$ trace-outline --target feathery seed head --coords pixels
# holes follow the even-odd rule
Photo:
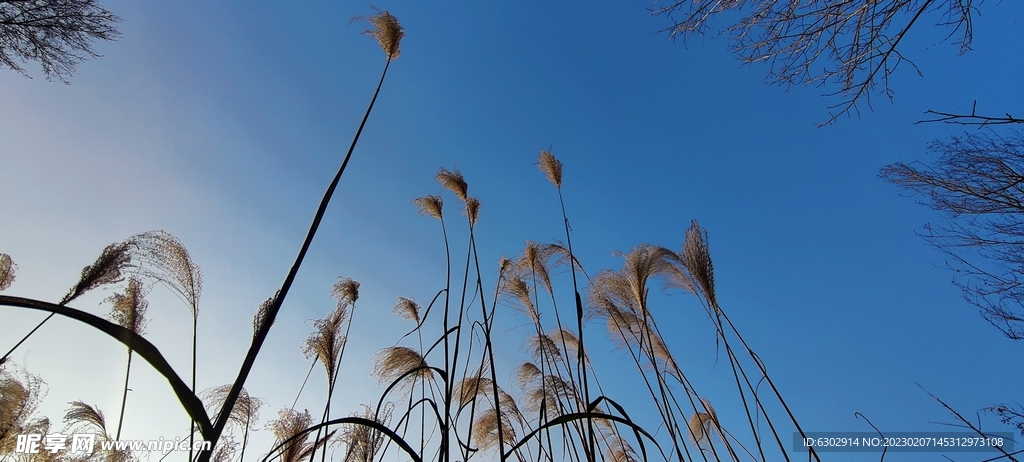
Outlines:
[[[267,403],[259,398],[251,396],[244,388],[242,388],[233,408],[230,413],[229,417],[229,421],[243,428],[254,426],[259,419],[259,409]],[[214,411],[220,411],[231,389],[231,384],[211,388],[206,390],[201,394],[207,410],[212,416]]]
[[[381,47],[384,51],[389,59],[394,59],[400,56],[400,42],[404,36],[404,30],[396,18],[386,11],[380,11],[375,15],[368,17],[357,17],[352,20],[359,19],[368,21],[374,28],[364,31],[363,33],[377,39]]]
[[[17,265],[14,264],[10,256],[6,254],[0,253],[0,291],[7,289],[13,282],[15,278],[15,273],[17,269]]]
[[[270,311],[276,300],[279,295],[280,291],[277,291],[273,296],[269,298],[261,304],[253,320],[254,336],[255,337],[259,331],[263,328],[265,323],[270,322],[271,324],[274,320],[269,319]]]
[[[331,296],[338,300],[339,306],[354,304],[357,300],[359,295],[358,291],[361,284],[348,277],[339,277],[337,282],[333,285],[331,292]]]
[[[478,220],[480,205],[480,200],[474,197],[467,198],[465,205],[465,213],[469,220],[471,226],[475,226]]]
[[[400,378],[405,374],[417,368],[423,368],[418,371],[406,376],[402,379],[406,384],[411,384],[413,379],[418,377],[425,378],[430,378],[432,374],[431,370],[427,368],[427,363],[420,353],[408,347],[397,346],[383,349],[373,357],[374,367],[371,374],[377,377],[380,383],[391,383]]]
[[[102,435],[106,435],[105,418],[102,412],[98,407],[88,405],[82,401],[76,401],[68,403],[72,406],[66,412],[63,421],[70,426],[82,426],[93,427],[92,430],[98,430]]]
[[[108,316],[115,323],[137,334],[142,335],[146,324],[145,315],[149,304],[144,298],[147,291],[139,279],[131,277],[123,294],[115,294],[105,300],[112,303],[112,309]]]
[[[83,268],[79,282],[71,288],[59,304],[64,305],[86,292],[102,285],[116,283],[122,281],[122,271],[130,265],[131,259],[130,250],[135,245],[130,239],[121,243],[112,244],[106,247],[94,263]]]
[[[507,414],[503,412],[499,415],[498,410],[491,408],[482,412],[473,424],[472,435],[472,439],[481,450],[487,450],[497,445],[499,441],[498,432],[501,431],[502,440],[507,444],[515,440],[515,433],[510,420]],[[498,448],[502,452],[505,448]]]
[[[341,328],[347,316],[346,306],[340,305],[326,317],[315,322],[316,331],[306,340],[303,351],[307,358],[316,357],[325,367],[329,383],[333,383],[336,372],[337,362],[340,351],[346,341]]]
[[[713,268],[708,245],[707,232],[700,227],[697,221],[693,220],[686,232],[682,255],[683,264],[695,281],[698,287],[711,306],[717,310],[717,302],[715,294]]]
[[[464,179],[463,175],[456,169],[454,172],[441,168],[435,177],[441,186],[453,192],[458,198],[464,202],[468,200],[468,185]]]
[[[137,249],[133,254],[133,260],[142,273],[163,283],[188,305],[194,317],[198,317],[198,302],[202,288],[202,271],[192,260],[188,251],[179,239],[166,231],[161,230],[148,232],[132,236],[129,240]]]
[[[420,323],[420,306],[414,301],[408,298],[403,297],[399,297],[395,307],[393,308],[393,312],[397,314],[404,319],[411,320],[418,324]]]
[[[549,150],[541,150],[539,158],[539,167],[541,171],[545,173],[549,181],[553,183],[558,188],[560,188],[562,184],[562,163],[553,156]]]
[[[419,213],[431,216],[435,218],[442,219],[442,214],[443,202],[440,196],[428,195],[414,200],[414,203],[420,208]]]

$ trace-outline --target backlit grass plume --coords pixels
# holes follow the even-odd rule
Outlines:
[[[112,309],[108,317],[115,323],[137,334],[142,335],[146,324],[145,315],[149,303],[145,300],[146,290],[139,279],[132,277],[123,293],[111,296],[106,300],[112,303]],[[120,439],[128,389],[133,351],[129,347],[127,361],[125,382],[117,431],[115,437],[116,441]]]
[[[356,19],[363,19],[371,23],[374,28],[364,31],[364,34],[368,35],[378,40],[379,44],[386,54],[389,60],[399,57],[400,53],[400,43],[404,35],[404,30],[396,18],[385,10],[375,15],[365,18],[353,18]]]
[[[15,279],[15,275],[17,267],[13,262],[11,257],[6,254],[0,253],[0,291],[4,290],[11,286],[11,285]]]
[[[49,427],[48,418],[35,418],[35,412],[45,394],[43,390],[44,382],[39,377],[25,372],[17,374],[8,369],[0,369],[0,454],[11,454],[16,447],[17,436],[28,433],[36,433]]]
[[[425,214],[441,220],[442,216],[443,201],[440,196],[428,195],[421,198],[415,199],[414,202],[419,208],[421,214]]]
[[[240,428],[242,432],[242,439],[239,460],[244,460],[244,453],[247,446],[249,434],[253,426],[259,422],[259,410],[267,403],[263,400],[252,396],[243,388],[230,412],[229,421]],[[230,389],[230,385],[223,385],[206,390],[203,395],[208,410],[211,414],[218,410],[223,409],[223,405]],[[223,445],[224,450],[229,447],[222,440],[217,446]]]
[[[557,188],[561,188],[562,182],[562,163],[554,157],[549,150],[541,150],[539,157],[539,168],[546,176],[549,181],[554,184]]]
[[[374,356],[373,360],[374,366],[371,374],[376,377],[380,383],[388,384],[400,379],[405,383],[411,384],[416,377],[430,378],[432,373],[422,355],[414,349],[401,346],[396,346],[383,349]]]
[[[193,261],[188,251],[178,238],[163,230],[137,234],[130,239],[137,249],[133,254],[134,263],[140,270],[142,274],[161,282],[183,301],[189,309],[192,316],[192,354],[191,391],[196,392],[197,336],[199,308],[198,304],[202,289],[202,271]],[[190,420],[190,448],[194,442],[195,422]]]
[[[108,432],[104,415],[98,407],[89,405],[82,401],[69,402],[70,406],[66,411],[63,420],[69,429],[68,433],[83,434],[93,434],[99,442],[112,440]],[[100,459],[84,459],[87,460],[101,460],[105,462],[126,462],[137,460],[133,455],[130,449],[126,448],[121,450],[110,449],[104,454],[98,454]],[[66,460],[79,460],[70,458]]]
[[[439,184],[453,193],[461,200],[465,202],[468,200],[468,185],[463,176],[458,170],[452,171],[442,168],[437,172],[436,178]]]
[[[120,282],[122,278],[122,271],[131,264],[131,251],[135,244],[129,240],[124,242],[108,245],[93,264],[83,268],[79,282],[73,287],[69,291],[61,301],[61,306],[66,304],[88,291],[100,286]]]
[[[278,418],[270,422],[268,426],[276,438],[279,444],[298,435],[311,426],[312,418],[308,411],[298,412],[291,409],[284,409],[279,411]],[[307,438],[299,438],[294,440],[280,449],[279,457],[281,462],[298,462],[309,459],[314,451],[325,445],[334,432],[327,437],[314,442],[309,442]]]
[[[404,319],[414,321],[417,325],[421,322],[420,315],[421,307],[414,301],[405,297],[399,297],[397,302],[392,311]]]

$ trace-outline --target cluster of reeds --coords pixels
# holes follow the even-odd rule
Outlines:
[[[788,460],[779,421],[770,411],[780,404],[787,414],[786,425],[800,429],[763,365],[718,304],[706,232],[694,221],[679,252],[644,243],[625,254],[621,271],[604,270],[589,278],[575,254],[562,195],[562,164],[548,151],[541,151],[538,166],[557,190],[566,244],[529,242],[515,259],[502,258],[493,282],[480,266],[476,230],[482,207],[460,172],[441,169],[436,177],[462,210],[455,223],[441,195],[428,195],[413,201],[422,214],[438,220],[446,257],[446,279],[425,307],[408,297],[399,298],[393,311],[414,326],[393,345],[374,355],[372,373],[383,387],[381,396],[346,417],[332,417],[332,405],[359,294],[359,282],[341,277],[330,291],[338,305],[319,320],[302,348],[313,370],[318,362],[325,370],[327,394],[319,421],[307,411],[284,407],[267,426],[278,441],[261,459],[293,462],[340,457],[346,461],[381,461],[389,452],[412,460],[465,461],[475,457],[522,461],[755,460],[777,458],[772,448]],[[92,326],[124,344],[128,351],[125,386],[127,392],[133,355],[141,357],[167,379],[191,421],[187,436],[213,442],[213,447],[188,456],[190,460],[242,460],[264,401],[249,395],[243,387],[346,168],[404,33],[396,19],[385,10],[367,19],[387,58],[381,79],[351,145],[322,200],[295,261],[280,288],[255,311],[252,343],[235,382],[196,393],[195,366],[202,273],[179,240],[161,231],[140,234],[106,248],[59,303],[0,295],[0,305],[41,310],[51,313],[26,338],[57,313]],[[648,293],[655,278],[693,294],[704,308],[730,363],[750,435],[738,436],[738,429],[729,429],[675,360],[649,306]],[[652,401],[657,426],[664,431],[650,432],[605,393],[584,342],[587,328],[602,322],[608,334],[627,354]],[[162,283],[182,299],[192,318],[192,373],[189,385],[168,365],[158,349],[143,337],[148,289]],[[38,378],[5,372],[0,377],[0,455],[10,453],[13,435],[47,427],[50,421],[33,416],[42,389]],[[514,307],[531,326],[524,342],[528,355],[515,369],[511,384],[496,369],[495,322],[499,307]],[[128,395],[124,393],[116,430],[111,437],[103,412],[80,401],[71,403],[64,423],[107,440],[119,440]],[[108,320],[67,306],[89,290],[124,282],[124,290],[106,300],[114,306]],[[9,256],[0,255],[0,291],[13,283],[15,267]],[[466,226],[468,239],[460,244],[450,241],[448,226]],[[561,270],[571,274],[572,290],[557,287],[552,275]],[[138,455],[124,452],[95,456],[129,461]],[[57,452],[31,457],[64,460],[71,456]],[[758,383],[767,382],[772,393],[759,393]]]

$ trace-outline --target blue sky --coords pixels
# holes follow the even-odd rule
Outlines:
[[[411,199],[442,191],[432,178],[439,167],[460,169],[483,204],[477,236],[484,270],[493,271],[500,256],[518,255],[525,240],[552,241],[563,233],[554,189],[535,168],[537,153],[548,148],[566,165],[564,191],[576,252],[590,274],[622,264],[612,253],[647,242],[677,249],[692,218],[708,230],[720,303],[763,359],[806,431],[870,431],[858,412],[886,431],[941,431],[954,419],[917,384],[971,417],[982,407],[1018,400],[1022,373],[1013,364],[1020,345],[1006,339],[961,298],[941,255],[913,233],[943,219],[876,177],[881,166],[927,158],[925,143],[964,131],[940,124],[915,124],[927,109],[968,111],[974,99],[986,113],[1013,112],[1020,98],[1021,46],[1019,3],[985,3],[975,23],[975,50],[960,57],[933,13],[908,36],[904,50],[925,76],[904,65],[893,76],[894,103],[873,94],[872,109],[821,129],[834,88],[766,86],[764,67],[737,62],[721,36],[674,43],[658,30],[670,25],[664,17],[650,17],[646,3],[531,2],[448,4],[399,1],[377,5],[399,17],[407,36],[328,214],[248,385],[250,392],[269,401],[263,422],[291,403],[309,366],[298,346],[333,304],[326,295],[336,275],[349,276],[363,283],[339,410],[376,397],[368,356],[398,340],[405,327],[389,311],[399,295],[425,302],[443,285],[444,255],[436,222],[417,215]],[[232,381],[251,335],[250,316],[281,283],[323,192],[352,137],[384,63],[383,53],[350,17],[373,14],[369,6],[313,2],[298,7],[270,2],[104,2],[123,19],[120,41],[96,45],[103,57],[83,63],[69,86],[11,73],[0,72],[0,251],[11,255],[20,267],[16,283],[5,293],[56,301],[104,246],[145,230],[164,229],[183,239],[207,277],[200,318],[200,389]],[[54,320],[14,355],[14,360],[50,384],[42,412],[57,421],[68,401],[82,399],[116,416],[125,353],[119,345],[69,321]],[[724,416],[741,421],[725,362],[715,360],[714,332],[691,296],[658,297],[654,311],[674,353]],[[178,435],[188,425],[164,381],[142,365],[134,368],[125,432],[131,439]],[[149,336],[181,371],[187,368],[188,311],[160,288],[153,290]],[[4,307],[0,346],[6,350],[42,316]],[[510,314],[503,330],[507,372],[525,355],[514,342],[528,333]],[[630,367],[608,343],[594,343],[592,353],[608,360],[597,372],[614,386],[615,367]],[[323,378],[315,374],[297,407],[319,407]],[[108,311],[99,292],[78,305],[97,314]],[[642,413],[646,402],[629,399],[632,385],[623,380],[616,393]],[[257,450],[267,450],[269,432],[261,430]],[[988,430],[998,428],[991,415],[980,415]],[[602,325],[589,326],[590,338],[603,336]]]

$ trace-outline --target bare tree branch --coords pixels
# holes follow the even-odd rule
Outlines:
[[[66,84],[74,73],[77,64],[89,58],[100,57],[92,48],[93,40],[116,40],[120,35],[113,25],[121,19],[111,12],[97,5],[95,0],[0,0],[0,68],[8,68],[28,77],[24,64],[30,61],[40,62],[44,74],[48,80],[57,79]]]
[[[961,114],[942,112],[931,110],[925,112],[936,117],[932,119],[925,119],[916,123],[940,122],[959,125],[984,127],[990,125],[1024,124],[1024,119],[1016,118],[1009,113],[1005,113],[1005,117],[996,117],[980,115],[976,112],[977,100],[972,104],[972,112],[969,114]]]
[[[1011,339],[1024,339],[1024,136],[1017,131],[1005,138],[990,132],[979,132],[930,143],[928,150],[940,156],[933,166],[897,163],[884,168],[879,176],[904,189],[929,198],[922,203],[948,216],[948,222],[937,226],[928,225],[922,234],[931,244],[951,257],[949,267],[957,272],[954,283],[962,289],[965,299],[979,307],[984,317]]]
[[[960,54],[970,50],[973,36],[973,0],[675,0],[661,6],[655,3],[651,13],[669,17],[673,24],[665,29],[670,38],[686,38],[695,34],[702,35],[710,29],[709,22],[716,15],[747,10],[748,14],[721,31],[731,37],[733,50],[746,63],[764,62],[769,66],[768,81],[779,85],[837,84],[839,89],[827,95],[840,95],[844,100],[829,109],[836,109],[822,125],[832,124],[839,116],[859,113],[858,104],[862,101],[870,106],[871,92],[881,85],[880,93],[891,99],[893,95],[888,79],[901,63],[906,62],[920,75],[920,70],[899,51],[898,46],[926,12],[942,12],[937,25],[952,29],[945,39],[958,43]]]

